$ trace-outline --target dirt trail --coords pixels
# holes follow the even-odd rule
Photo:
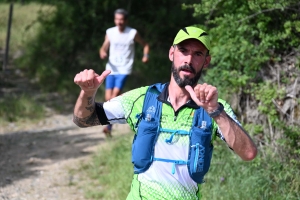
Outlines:
[[[92,127],[83,129],[76,126],[72,121],[72,111],[74,103],[66,103],[62,97],[55,93],[44,94],[25,77],[20,70],[14,69],[10,66],[6,73],[0,72],[0,98],[13,95],[30,94],[34,99],[39,100],[46,94],[46,101],[43,102],[47,108],[46,113],[47,118],[35,123],[10,123],[6,126],[0,126],[0,200],[84,200],[84,179],[78,170],[82,163],[88,162],[92,154],[107,140],[102,132],[102,126]],[[116,137],[130,132],[129,125],[115,125],[112,134]],[[64,105],[66,114],[57,114],[51,109],[51,105],[55,104]]]
[[[84,181],[80,178],[82,177],[77,170],[83,162],[88,162],[91,156],[106,139],[102,133],[102,127],[100,126],[82,129],[77,127],[72,123],[71,114],[67,115],[55,115],[37,123],[24,127],[20,127],[21,131],[11,131],[18,129],[15,124],[13,128],[9,126],[0,128],[0,200],[84,200]],[[115,125],[113,135],[116,136],[130,132],[128,125]]]

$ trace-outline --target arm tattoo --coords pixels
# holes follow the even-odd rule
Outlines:
[[[91,114],[91,115],[84,118],[80,118],[74,115],[73,116],[73,122],[78,126],[82,128],[93,126],[100,125],[100,122],[97,115],[95,111]]]
[[[92,97],[88,97],[87,99],[88,101],[88,105],[90,106],[84,107],[92,113],[94,110],[94,104],[93,106],[94,98]]]
[[[88,127],[93,126],[100,125],[100,122],[96,113],[95,109],[94,98],[92,97],[88,97],[87,99],[88,101],[88,105],[90,105],[84,108],[88,110],[91,112],[91,115],[88,116],[84,118],[80,118],[74,115],[73,116],[73,122],[78,126],[82,128],[84,127]]]
[[[91,105],[92,104],[94,99],[92,98],[94,97],[89,97],[87,98],[88,102],[88,105]]]
[[[94,106],[90,106],[88,107],[84,107],[91,112],[95,111],[94,110]]]

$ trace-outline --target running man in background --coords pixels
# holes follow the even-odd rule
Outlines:
[[[108,61],[106,65],[106,70],[110,70],[111,74],[107,77],[105,85],[106,89],[105,96],[105,100],[107,101],[119,95],[122,89],[129,74],[131,74],[134,61],[135,47],[133,42],[137,42],[143,46],[143,53],[142,62],[148,62],[149,49],[149,45],[143,40],[139,34],[136,29],[127,26],[128,20],[128,12],[123,9],[117,9],[114,13],[114,22],[116,26],[111,28],[107,29],[104,42],[99,52],[101,60],[107,58],[107,53],[109,48],[109,56]],[[112,125],[107,125],[103,130],[103,131],[107,137],[111,137]]]

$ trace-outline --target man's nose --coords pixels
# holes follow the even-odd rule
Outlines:
[[[190,53],[186,55],[185,58],[185,64],[190,65],[192,61],[192,55]]]

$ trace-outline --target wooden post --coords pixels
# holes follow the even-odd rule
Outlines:
[[[3,72],[5,72],[8,61],[9,48],[10,34],[12,20],[13,10],[13,3],[11,3],[10,6],[9,14],[7,30],[6,44],[5,51],[3,59]]]

